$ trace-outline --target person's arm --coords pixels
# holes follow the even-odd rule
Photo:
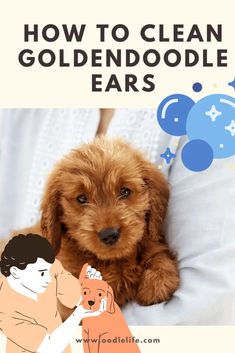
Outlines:
[[[53,267],[54,274],[53,274],[56,280],[57,284],[56,289],[57,287],[57,290],[56,295],[59,301],[66,307],[72,309],[76,306],[80,299],[81,295],[81,287],[78,278],[74,277],[72,274],[65,270],[59,260],[56,259],[54,264]]]
[[[12,342],[23,350],[36,353],[37,349],[43,340],[48,331],[46,327],[38,323],[35,319],[17,311],[7,312],[9,311],[3,312],[4,308],[2,304],[0,312],[0,330],[4,335],[6,337]]]
[[[98,128],[96,133],[97,137],[99,135],[105,135],[108,129],[110,123],[113,117],[115,109],[106,108],[102,108],[104,109],[100,109],[100,120]]]
[[[57,291],[56,295],[60,302],[66,307],[73,309],[77,304],[80,300],[81,296],[81,287],[78,278],[74,277],[72,274],[65,270],[60,262],[56,258],[54,268],[55,272],[54,276],[55,276],[57,283]],[[91,279],[102,279],[101,273],[87,264],[85,264],[82,269],[80,275],[81,279],[81,274],[84,278]]]
[[[81,320],[86,317],[99,316],[106,308],[106,301],[104,298],[101,302],[100,309],[96,312],[85,310],[82,306],[78,306],[67,320],[65,321],[59,326],[50,334],[46,334],[45,338],[37,350],[37,353],[49,353],[47,352],[59,353],[63,352],[66,347],[69,343],[73,337],[75,330],[78,326]]]

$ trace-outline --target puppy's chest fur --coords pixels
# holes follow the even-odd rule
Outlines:
[[[71,248],[72,244],[65,239],[62,243],[61,249],[57,257],[62,263],[64,267],[76,277],[78,278],[83,265],[87,263],[101,272],[103,280],[105,280],[112,288],[114,292],[114,296],[116,303],[120,306],[131,300],[135,299],[138,286],[144,269],[141,267],[141,256],[140,258],[141,250],[139,246],[128,258],[129,259],[124,258],[116,260],[100,260],[95,255],[88,252],[79,251],[79,249]],[[66,256],[70,252],[70,257]]]

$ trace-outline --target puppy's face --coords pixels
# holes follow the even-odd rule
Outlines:
[[[61,201],[63,212],[63,217],[62,221],[65,225],[70,236],[83,248],[95,253],[99,258],[104,259],[126,256],[133,250],[133,248],[143,235],[145,223],[145,213],[148,207],[148,192],[137,163],[133,158],[132,152],[126,149],[122,151],[115,150],[114,146],[112,152],[107,145],[107,149],[103,150],[84,151],[84,156],[79,152],[74,158],[75,165],[78,166],[77,170],[73,170],[63,175],[63,194]]]
[[[149,185],[146,176],[146,169],[150,164],[146,166],[142,156],[123,142],[98,139],[94,143],[75,150],[59,164],[49,180],[47,191],[42,207],[42,228],[47,233],[59,232],[57,223],[54,230],[48,228],[48,224],[55,222],[62,224],[67,236],[71,238],[83,249],[93,253],[100,259],[110,259],[126,257],[132,252],[143,236],[146,225],[146,215],[151,207],[152,190]],[[160,203],[154,207],[161,207]]]
[[[105,282],[101,280],[89,279],[91,280],[85,280],[81,283],[82,291],[82,300],[81,304],[85,309],[95,311],[99,310],[101,303],[101,299],[106,299],[107,303],[107,311],[111,313],[114,309],[114,303],[113,292],[110,286]]]

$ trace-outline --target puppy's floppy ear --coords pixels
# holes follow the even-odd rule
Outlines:
[[[60,204],[60,193],[56,185],[56,179],[55,182],[48,182],[47,187],[45,191],[44,196],[41,207],[42,213],[41,220],[41,224],[42,234],[48,239],[52,246],[56,254],[59,252],[61,243],[62,231],[61,216],[62,218],[62,208]]]
[[[107,312],[111,314],[113,314],[115,311],[114,300],[114,296],[113,291],[111,287],[112,286],[108,286],[107,295]]]
[[[159,240],[161,236],[161,230],[164,219],[166,215],[167,208],[169,196],[169,187],[167,182],[163,174],[159,171],[156,168],[152,163],[146,161],[144,168],[144,180],[148,189],[149,195],[149,209],[146,214],[146,232],[147,237],[153,240]]]

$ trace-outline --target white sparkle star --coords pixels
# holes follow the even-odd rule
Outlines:
[[[215,122],[217,117],[221,115],[222,113],[216,110],[216,109],[215,105],[212,105],[211,110],[207,112],[204,113],[209,116],[210,116],[210,117],[213,123],[214,122]]]
[[[235,134],[235,120],[231,120],[231,121],[230,125],[226,126],[225,125],[225,130],[229,131],[234,138]]]

